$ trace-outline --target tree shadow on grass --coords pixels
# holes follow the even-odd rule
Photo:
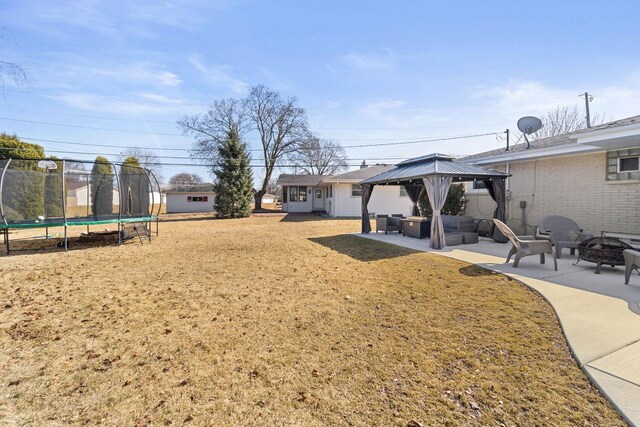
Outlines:
[[[335,251],[360,261],[373,261],[396,258],[422,252],[382,242],[374,241],[347,234],[322,237],[315,237],[309,238],[309,240]]]
[[[464,275],[471,277],[487,276],[498,275],[499,273],[480,267],[476,265],[469,265],[459,269],[459,272]]]

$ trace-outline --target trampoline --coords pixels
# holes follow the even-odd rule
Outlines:
[[[158,235],[158,219],[162,206],[158,181],[150,170],[142,167],[104,161],[93,162],[61,159],[25,159],[9,158],[0,160],[0,226],[8,256],[11,251],[9,230],[47,228],[45,236],[49,238],[48,228],[62,227],[64,231],[61,247],[68,249],[68,226],[86,226],[89,235],[91,225],[117,224],[117,244],[122,243],[125,224],[136,224],[136,230],[143,229],[145,237],[150,241],[153,234]],[[152,222],[155,222],[155,233],[152,233]]]

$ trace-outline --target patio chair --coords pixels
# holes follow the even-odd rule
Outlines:
[[[640,267],[640,252],[635,250],[627,249],[623,251],[625,263],[625,284],[629,286],[629,282],[631,273],[634,268],[640,275],[640,270],[638,270]]]
[[[590,233],[583,233],[583,230],[574,221],[569,218],[557,215],[549,215],[543,217],[539,223],[537,237],[550,240],[554,247],[556,256],[559,260],[561,257],[562,249],[569,248],[571,255],[575,255],[575,250],[582,241],[589,239],[594,236]]]
[[[402,218],[396,217],[390,217],[386,215],[377,215],[376,220],[376,233],[383,230],[386,235],[389,232],[401,232],[401,224],[400,219]]]
[[[514,232],[505,224],[499,220],[493,218],[493,221],[498,228],[509,240],[513,245],[506,259],[506,263],[508,263],[513,255],[514,257],[513,267],[517,269],[521,258],[532,255],[540,255],[540,263],[545,264],[545,254],[551,254],[554,262],[554,270],[557,271],[557,262],[553,248],[550,242],[545,240],[537,240],[532,236],[516,236]]]

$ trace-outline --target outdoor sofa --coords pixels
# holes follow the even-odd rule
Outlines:
[[[447,246],[451,246],[461,244],[467,244],[478,243],[478,233],[474,232],[475,224],[473,217],[467,216],[441,215],[445,233],[445,242]]]

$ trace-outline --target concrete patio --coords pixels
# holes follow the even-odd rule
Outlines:
[[[538,256],[524,257],[517,269],[512,267],[512,263],[504,264],[511,245],[496,243],[489,239],[481,238],[478,244],[454,246],[439,250],[430,249],[428,239],[420,240],[396,234],[374,234],[355,234],[361,237],[393,244],[420,251],[431,252],[481,266],[517,279],[544,296],[555,309],[570,347],[580,365],[593,382],[613,403],[631,425],[640,426],[640,276],[633,272],[629,286],[624,284],[624,267],[602,267],[602,274],[594,274],[596,265],[582,261],[576,267],[577,256],[572,256],[567,249],[558,263],[558,271],[553,270],[553,261],[548,257],[545,264],[541,265]]]

